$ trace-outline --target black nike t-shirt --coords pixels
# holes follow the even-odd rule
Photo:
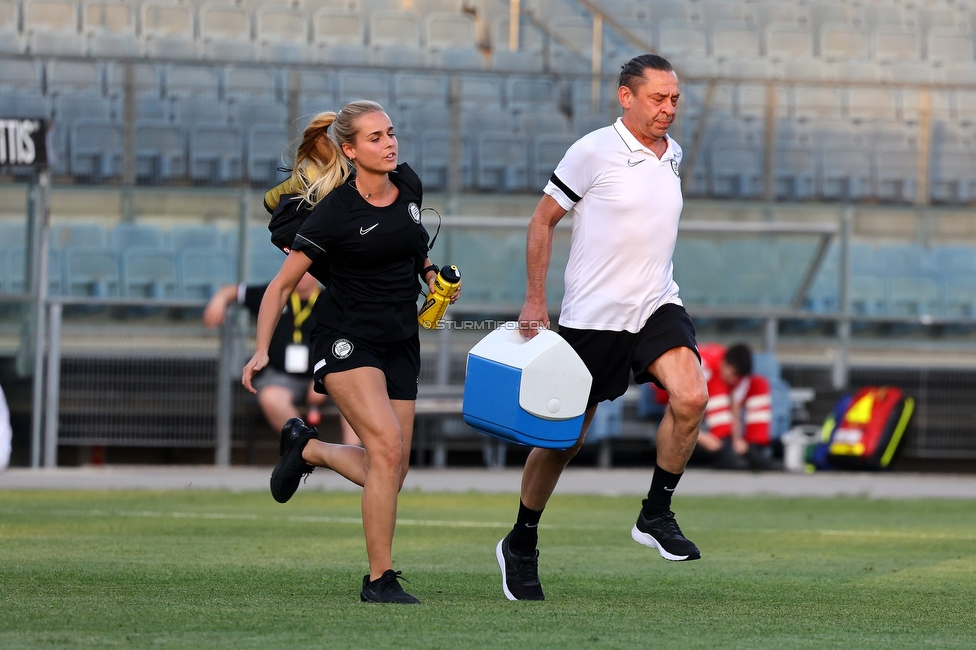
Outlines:
[[[372,341],[400,341],[417,333],[417,298],[421,288],[419,276],[428,253],[429,236],[420,220],[422,189],[414,189],[397,172],[388,175],[400,193],[390,206],[376,207],[367,202],[350,181],[339,186],[320,201],[296,235],[291,249],[305,253],[313,262],[312,275],[323,258],[329,271],[328,285],[319,300],[316,311],[318,322],[324,326]]]
[[[269,358],[268,366],[281,372],[293,375],[311,378],[313,374],[311,366],[307,368],[306,372],[300,373],[287,372],[285,360],[287,346],[294,344],[295,320],[291,300],[288,300],[269,344],[268,354]],[[267,285],[261,286],[245,286],[243,293],[243,304],[252,315],[258,316],[261,302],[266,291]],[[309,338],[315,320],[313,307],[313,316],[305,318],[299,329],[301,337],[300,345],[308,346]],[[307,302],[301,302],[300,306],[302,310],[307,306]],[[321,293],[316,303],[316,308],[321,297]]]

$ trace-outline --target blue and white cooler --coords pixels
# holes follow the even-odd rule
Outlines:
[[[472,348],[468,355],[463,404],[463,419],[471,428],[507,441],[531,446],[555,449],[567,449],[576,443],[581,431],[592,379],[582,360],[563,338],[550,330],[541,330],[531,339],[522,338],[516,323],[507,323],[488,335]]]

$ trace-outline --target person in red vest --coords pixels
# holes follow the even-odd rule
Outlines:
[[[715,458],[715,467],[734,469],[772,469],[767,450],[770,443],[770,430],[772,419],[772,403],[770,385],[765,377],[753,374],[753,361],[751,349],[741,342],[726,349],[721,343],[700,344],[699,349],[709,397],[702,427],[698,439],[698,448]],[[667,403],[667,393],[658,388],[658,402]]]

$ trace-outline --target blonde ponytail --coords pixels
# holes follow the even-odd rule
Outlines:
[[[349,177],[350,169],[347,161],[336,144],[329,135],[328,130],[336,119],[337,114],[333,112],[322,112],[315,116],[306,127],[297,150],[294,170],[292,177],[301,188],[298,193],[303,199],[313,206]]]

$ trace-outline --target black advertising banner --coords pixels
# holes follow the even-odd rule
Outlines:
[[[0,118],[0,166],[26,166],[39,167],[47,164],[46,138],[46,121],[42,119],[8,119]]]

